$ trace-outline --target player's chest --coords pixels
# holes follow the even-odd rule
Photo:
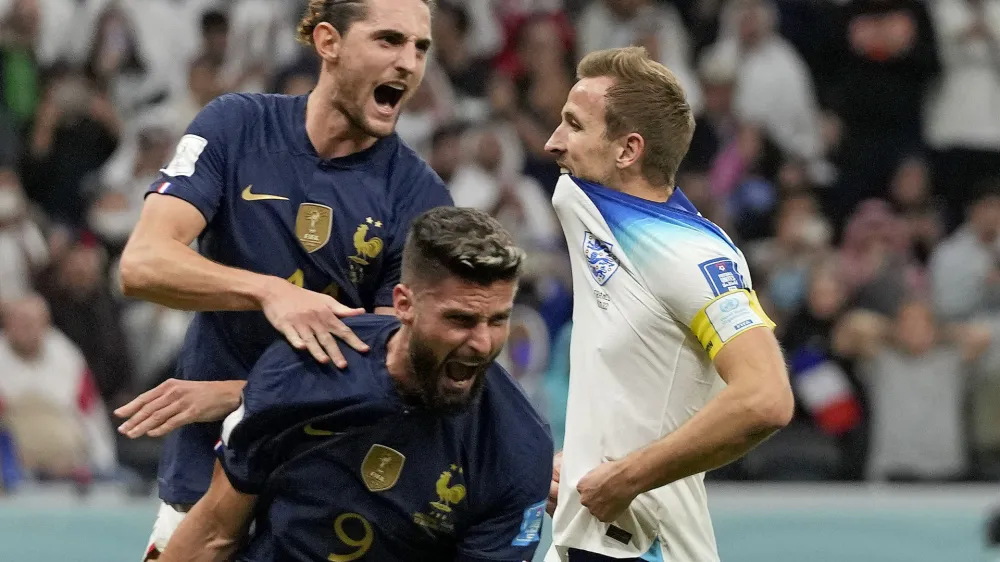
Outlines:
[[[394,204],[386,181],[354,170],[321,167],[307,158],[246,160],[237,166],[230,179],[226,204],[227,232],[235,233],[232,243],[241,247],[249,254],[273,258],[282,255],[293,256],[296,261],[314,263],[326,270],[345,272],[356,285],[369,272],[377,270],[394,231],[391,217]]]
[[[383,560],[376,553],[403,550],[412,551],[413,559],[419,559],[419,555],[453,547],[456,537],[468,524],[482,499],[477,493],[481,473],[467,457],[464,446],[421,422],[402,421],[372,430],[347,433],[310,452],[308,462],[297,463],[303,471],[296,480],[305,482],[321,480],[330,484],[316,491],[315,504],[306,513],[322,513],[320,528],[328,528],[339,520],[346,525],[349,519],[363,535],[366,521],[372,530],[371,551],[366,559]],[[337,540],[335,532],[326,545],[332,555],[347,555],[351,545]]]

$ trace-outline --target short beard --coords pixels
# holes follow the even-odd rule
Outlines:
[[[408,367],[411,384],[401,390],[402,394],[419,402],[421,406],[433,412],[446,415],[460,412],[477,400],[482,393],[489,366],[492,362],[492,358],[485,362],[481,370],[477,372],[469,392],[462,394],[452,394],[444,392],[439,383],[445,377],[444,366],[450,357],[438,361],[430,347],[423,343],[417,335],[413,334],[409,344],[409,363]]]

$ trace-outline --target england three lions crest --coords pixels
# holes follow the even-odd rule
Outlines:
[[[612,253],[612,245],[597,239],[594,235],[589,232],[585,232],[584,245],[584,252],[591,272],[598,284],[603,286],[614,274],[618,269],[620,265]]]

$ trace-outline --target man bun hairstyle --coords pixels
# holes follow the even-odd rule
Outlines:
[[[433,284],[450,276],[481,285],[487,285],[500,281],[515,281],[519,278],[525,256],[524,251],[515,244],[513,238],[496,219],[484,212],[475,209],[454,207],[438,207],[425,212],[413,221],[404,248],[401,281],[408,285]]]

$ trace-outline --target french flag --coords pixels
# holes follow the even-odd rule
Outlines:
[[[844,370],[822,351],[807,347],[797,351],[792,355],[790,363],[793,387],[797,396],[816,421],[821,430],[838,437],[854,428],[861,422],[862,412],[860,403]]]
[[[172,182],[164,181],[157,187],[155,191],[160,194],[166,193],[167,189],[170,187],[171,183]]]

